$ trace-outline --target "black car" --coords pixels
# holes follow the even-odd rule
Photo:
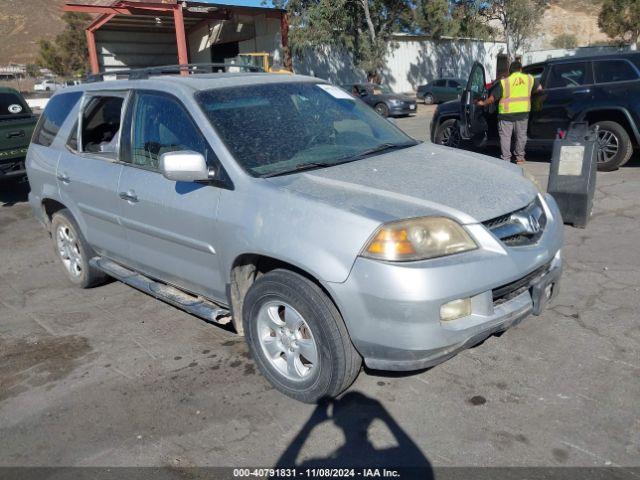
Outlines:
[[[604,56],[554,59],[524,67],[524,72],[533,75],[540,83],[542,90],[533,93],[529,125],[528,147],[550,148],[559,130],[567,130],[571,122],[586,121],[593,127],[597,126],[599,147],[597,161],[599,170],[612,171],[625,164],[632,156],[634,147],[640,147],[640,53],[618,53]],[[487,85],[483,66],[477,62],[472,69],[461,100],[441,104],[434,113],[431,128],[431,140],[436,143],[459,148],[463,142],[470,142],[475,148],[498,143],[497,106],[481,107],[474,104],[476,100],[487,97],[492,87]]]
[[[435,79],[427,84],[419,86],[417,90],[417,98],[423,100],[425,104],[431,104],[444,102],[454,100],[459,98],[467,82],[465,80],[453,78],[443,78],[439,79]]]
[[[11,178],[24,177],[25,173],[24,161],[37,119],[27,104],[20,92],[10,88],[0,87],[0,181]]]
[[[416,103],[415,99],[407,95],[397,94],[393,93],[389,87],[384,85],[368,83],[356,84],[343,85],[342,88],[355,96],[360,98],[375,109],[377,113],[385,117],[390,116],[402,116],[416,113]]]

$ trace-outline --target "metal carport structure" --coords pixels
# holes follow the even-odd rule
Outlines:
[[[96,41],[96,32],[101,31],[120,32],[124,35],[135,32],[171,33],[175,32],[175,42],[177,49],[177,64],[188,64],[192,61],[189,49],[189,35],[212,22],[228,22],[240,17],[264,17],[279,20],[281,45],[283,58],[282,62],[285,68],[291,69],[291,57],[288,41],[288,18],[285,10],[272,8],[234,6],[230,5],[180,0],[143,1],[129,0],[118,0],[114,2],[68,2],[62,7],[65,11],[91,14],[96,16],[86,30],[90,64],[92,73],[100,73],[99,53]]]

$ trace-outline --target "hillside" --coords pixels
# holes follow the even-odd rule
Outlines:
[[[60,17],[62,13],[61,6],[65,0],[2,0],[2,8],[0,12],[0,38],[2,38],[2,47],[0,51],[0,65],[5,65],[10,62],[21,63],[28,63],[33,61],[37,51],[37,43],[39,39],[44,38],[52,39],[63,27]]]
[[[539,37],[533,40],[531,48],[535,50],[539,49],[552,48],[553,39],[560,34],[572,34],[576,36],[579,46],[584,46],[595,43],[607,41],[608,37],[600,31],[597,20],[602,0],[577,0],[565,1],[553,0],[544,15]]]
[[[61,7],[65,0],[2,0],[2,8],[0,12],[0,37],[3,43],[0,53],[0,66],[11,62],[18,63],[34,62],[37,51],[37,41],[42,38],[52,39],[63,27],[60,17],[62,13]],[[541,35],[531,43],[533,49],[550,48],[553,38],[561,33],[574,33],[581,45],[607,40],[607,36],[598,30],[597,17],[602,0],[551,0],[550,7],[546,12],[540,29]]]

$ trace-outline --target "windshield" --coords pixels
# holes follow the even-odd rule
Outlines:
[[[31,114],[27,106],[21,97],[14,93],[0,93],[0,117],[12,117],[28,115]]]
[[[391,89],[387,85],[383,85],[375,84],[373,87],[374,94],[378,95],[383,94],[391,94],[393,93]]]
[[[355,160],[393,148],[403,148],[417,143],[388,121],[377,114],[368,106],[337,87],[325,84],[287,82],[279,84],[255,85],[217,89],[202,92],[195,96],[214,127],[241,166],[254,176],[270,176],[315,167],[324,167]]]

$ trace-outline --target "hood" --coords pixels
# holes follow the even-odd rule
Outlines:
[[[382,222],[405,218],[433,215],[442,215],[454,218],[464,224],[482,222],[525,207],[534,200],[538,192],[534,184],[523,176],[521,168],[503,161],[478,154],[457,150],[428,143],[337,166],[270,179],[282,187],[341,209],[345,209]]]
[[[441,103],[437,106],[437,111],[441,114],[445,112],[448,113],[454,113],[452,112],[459,113],[460,111],[460,100],[453,100]]]
[[[408,95],[398,94],[383,94],[378,96],[390,100],[397,100],[405,102],[415,102],[415,97],[412,97]]]

